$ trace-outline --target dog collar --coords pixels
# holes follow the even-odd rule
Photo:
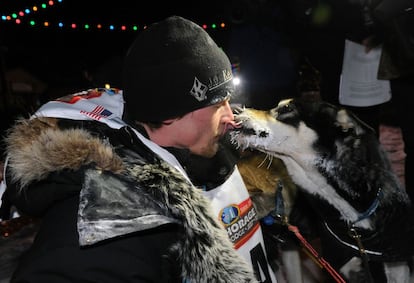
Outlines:
[[[380,201],[383,197],[383,195],[382,188],[380,187],[377,192],[376,197],[370,206],[364,213],[360,214],[360,215],[357,220],[351,223],[351,226],[362,220],[370,217],[376,210],[379,205]]]

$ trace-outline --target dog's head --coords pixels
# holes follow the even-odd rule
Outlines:
[[[266,111],[244,108],[235,109],[236,119],[241,126],[232,133],[232,141],[242,148],[254,148],[269,154],[273,155],[290,157],[298,161],[309,162],[303,164],[304,168],[308,166],[314,167],[316,162],[339,159],[346,155],[347,160],[352,159],[364,159],[368,157],[362,151],[371,147],[367,143],[375,143],[375,148],[378,147],[375,131],[348,111],[325,102],[312,102],[293,99],[288,99],[280,102],[276,108]]]
[[[317,158],[327,154],[332,157],[332,155],[340,154],[341,147],[338,143],[345,142],[348,147],[358,148],[358,144],[360,138],[365,135],[375,136],[375,131],[366,124],[358,119],[355,115],[345,110],[325,102],[313,102],[294,99],[288,99],[280,102],[277,107],[267,111],[258,110],[246,108],[235,108],[236,120],[240,123],[241,127],[235,130],[232,134],[232,139],[237,145],[243,149],[248,148],[254,148],[270,154],[294,156],[298,154],[304,154],[311,157]]]
[[[240,126],[231,133],[231,140],[242,149],[252,148],[282,159],[294,182],[308,192],[321,197],[339,210],[344,218],[351,222],[357,218],[358,211],[362,211],[371,204],[380,187],[386,196],[394,195],[391,199],[395,199],[396,193],[401,198],[407,198],[401,191],[394,188],[399,185],[396,176],[391,172],[389,160],[380,145],[375,131],[352,113],[345,109],[322,101],[313,102],[294,99],[288,99],[280,102],[276,108],[266,111],[244,108],[235,109],[235,117]]]

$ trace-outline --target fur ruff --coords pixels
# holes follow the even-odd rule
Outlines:
[[[93,136],[85,130],[80,129],[60,130],[57,125],[57,119],[53,118],[39,118],[31,120],[19,120],[16,124],[9,132],[5,139],[8,156],[8,168],[10,169],[12,181],[18,183],[22,189],[32,182],[42,180],[51,172],[66,169],[76,170],[85,165],[95,163],[97,168],[114,172],[121,172],[123,167],[122,160],[114,152],[111,146],[98,138]]]

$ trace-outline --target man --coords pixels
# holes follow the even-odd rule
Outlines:
[[[124,93],[118,90],[89,90],[50,102],[41,107],[30,120],[21,121],[15,125],[6,139],[8,159],[6,181],[12,202],[24,213],[41,217],[41,226],[33,245],[21,261],[11,281],[17,282],[257,282],[258,277],[262,282],[275,282],[274,276],[259,257],[248,258],[255,268],[256,272],[234,247],[222,225],[212,210],[212,203],[193,185],[181,164],[167,149],[187,152],[208,158],[215,156],[219,148],[219,141],[234,124],[229,98],[233,88],[230,62],[227,57],[202,28],[184,18],[173,16],[149,27],[141,33],[131,47],[125,59],[124,75]],[[123,94],[125,99],[126,113],[129,125],[123,122]],[[260,229],[249,218],[249,223],[256,228],[250,234],[259,235]],[[254,210],[245,203],[249,216],[254,219]],[[254,250],[263,250],[259,238]],[[252,237],[243,237],[240,247]],[[232,213],[222,212],[223,215],[239,215],[232,209]],[[237,218],[225,218],[231,225]]]

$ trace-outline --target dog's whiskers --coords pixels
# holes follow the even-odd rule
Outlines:
[[[240,127],[243,123],[243,121],[241,120],[236,122],[233,124],[237,127]]]
[[[269,162],[267,168],[268,169],[269,169],[273,161],[273,157],[274,158],[272,155],[268,154],[266,154],[269,160]]]
[[[261,162],[257,167],[260,168],[265,162],[268,157],[266,154]]]
[[[266,153],[263,159],[259,165],[257,166],[258,168],[262,166],[265,162],[267,160],[269,161],[266,167],[268,169],[269,169],[273,161],[273,158],[275,158],[271,155],[267,153]]]

